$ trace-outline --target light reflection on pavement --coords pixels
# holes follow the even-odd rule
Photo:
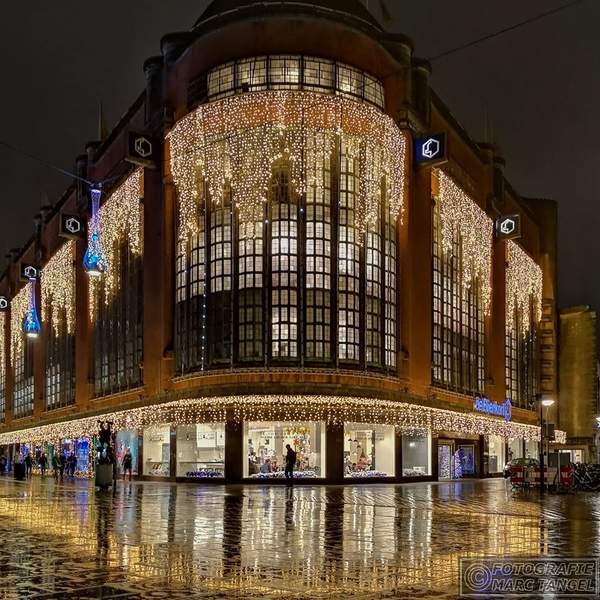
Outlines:
[[[261,598],[296,599],[347,598],[364,600],[390,598],[456,598],[458,591],[458,558],[479,556],[522,557],[586,557],[600,554],[600,496],[591,494],[539,496],[535,491],[525,494],[511,492],[507,481],[495,480],[430,484],[309,487],[207,486],[155,483],[119,483],[115,494],[97,491],[87,481],[61,482],[35,477],[29,483],[0,478],[0,600],[116,598],[123,600],[162,598]]]

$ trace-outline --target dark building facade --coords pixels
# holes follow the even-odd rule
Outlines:
[[[11,453],[76,452],[79,472],[89,472],[99,423],[112,423],[119,455],[130,447],[137,476],[187,480],[281,480],[286,443],[297,451],[297,478],[333,482],[374,478],[393,481],[499,474],[507,458],[538,454],[539,426],[532,396],[556,397],[556,230],[544,224],[556,213],[553,201],[524,199],[507,183],[496,143],[475,143],[429,86],[430,64],[414,56],[408,37],[386,33],[359,1],[281,2],[214,1],[189,32],[168,34],[161,41],[162,54],[145,61],[146,89],[104,141],[90,144],[76,163],[81,180],[38,216],[36,233],[22,248],[12,251],[0,287],[10,304],[0,317],[3,336],[0,384],[0,441]],[[521,238],[505,240],[495,234],[495,222],[501,215],[520,215]],[[42,330],[34,340],[23,334],[23,323],[37,301]],[[100,254],[106,270],[98,277],[81,263]],[[88,237],[78,235],[74,222],[87,223]],[[23,277],[26,265],[40,268],[35,278]],[[97,193],[98,212],[89,198]]]

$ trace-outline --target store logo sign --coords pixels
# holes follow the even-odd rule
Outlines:
[[[418,139],[415,142],[414,162],[416,166],[431,166],[442,163],[447,161],[446,150],[446,133],[440,133],[434,135]]]
[[[65,213],[60,213],[60,223],[59,236],[74,239],[84,237],[85,233],[85,225],[83,220],[79,216]]]
[[[474,411],[494,416],[504,417],[506,421],[511,421],[512,417],[512,402],[508,399],[502,404],[490,401],[488,398],[476,396],[474,402]]]
[[[500,240],[508,240],[521,237],[521,222],[520,215],[508,215],[506,216],[502,216],[496,220],[496,237]]]
[[[149,167],[156,168],[160,159],[160,144],[159,140],[155,138],[147,132],[132,130],[130,129],[126,131],[126,155],[125,159],[129,162],[139,165]]]
[[[37,279],[39,276],[39,268],[36,266],[31,264],[21,263],[21,270],[20,274],[21,278],[26,280]]]
[[[8,297],[4,296],[0,296],[0,310],[1,312],[6,311],[8,310],[10,303]]]

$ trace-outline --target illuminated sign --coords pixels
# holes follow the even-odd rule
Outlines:
[[[506,216],[502,216],[496,220],[496,237],[500,240],[507,240],[521,237],[521,222],[520,215],[508,215]]]
[[[60,223],[59,236],[74,239],[86,236],[85,235],[85,223],[79,216],[65,213],[60,213]]]
[[[503,417],[507,421],[511,421],[512,417],[512,404],[508,398],[502,405],[491,401],[488,398],[476,396],[474,402],[474,411],[487,414],[488,415]]]
[[[35,279],[39,278],[39,268],[36,266],[31,264],[21,263],[21,270],[20,274],[21,278],[28,280]]]
[[[156,168],[160,159],[160,142],[155,138],[146,132],[138,131],[130,129],[126,131],[126,154],[125,159],[129,162],[143,166]]]
[[[446,150],[446,133],[440,133],[428,137],[417,139],[415,143],[414,161],[416,166],[431,166],[442,163],[447,161]]]
[[[3,312],[8,310],[10,303],[8,297],[4,296],[0,296],[0,312]]]

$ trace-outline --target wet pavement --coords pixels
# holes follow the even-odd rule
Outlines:
[[[600,494],[548,495],[541,501],[538,493],[512,492],[504,479],[425,484],[332,487],[204,486],[158,483],[119,482],[116,493],[96,491],[88,481],[57,482],[35,476],[26,483],[0,477],[0,600],[114,598],[119,600],[212,598],[319,599],[457,598],[458,592],[458,557],[586,557],[600,554]]]

